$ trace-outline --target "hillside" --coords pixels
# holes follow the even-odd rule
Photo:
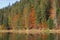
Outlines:
[[[0,9],[0,29],[8,29],[6,30],[15,29],[19,29],[17,30],[22,29],[55,29],[60,28],[60,18],[59,20],[60,16],[60,7],[59,3],[60,5],[59,0],[55,1],[57,0],[45,0],[47,1],[43,0],[22,0],[20,1],[15,3],[11,5],[9,4],[7,7]]]

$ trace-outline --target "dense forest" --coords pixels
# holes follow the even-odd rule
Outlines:
[[[59,4],[60,0],[21,0],[19,1],[15,1],[17,2],[11,5],[10,6],[10,2],[9,5],[7,7],[0,9],[0,29],[8,29],[6,30],[15,29],[19,29],[17,30],[22,29],[59,29],[60,27],[60,2]]]

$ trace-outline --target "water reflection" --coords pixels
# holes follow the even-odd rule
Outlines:
[[[24,34],[20,33],[22,34],[16,33],[0,33],[0,40],[60,40],[60,34],[58,33],[52,34],[54,33],[46,33],[34,34]]]
[[[0,40],[9,40],[9,33],[0,33]]]

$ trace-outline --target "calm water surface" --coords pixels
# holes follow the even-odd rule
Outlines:
[[[60,40],[60,34],[58,33],[53,34],[55,33],[45,33],[33,34],[28,34],[20,33],[22,34],[16,33],[0,33],[0,40]]]

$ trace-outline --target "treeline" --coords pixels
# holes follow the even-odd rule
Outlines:
[[[14,29],[48,29],[59,28],[60,23],[59,19],[60,21],[59,17],[60,19],[60,11],[59,0],[20,0],[20,1],[13,4],[12,5],[11,7],[10,3],[7,7],[0,9],[0,29],[9,29],[7,30]],[[58,22],[57,20],[58,18]],[[57,25],[58,25],[58,26],[57,27]]]

